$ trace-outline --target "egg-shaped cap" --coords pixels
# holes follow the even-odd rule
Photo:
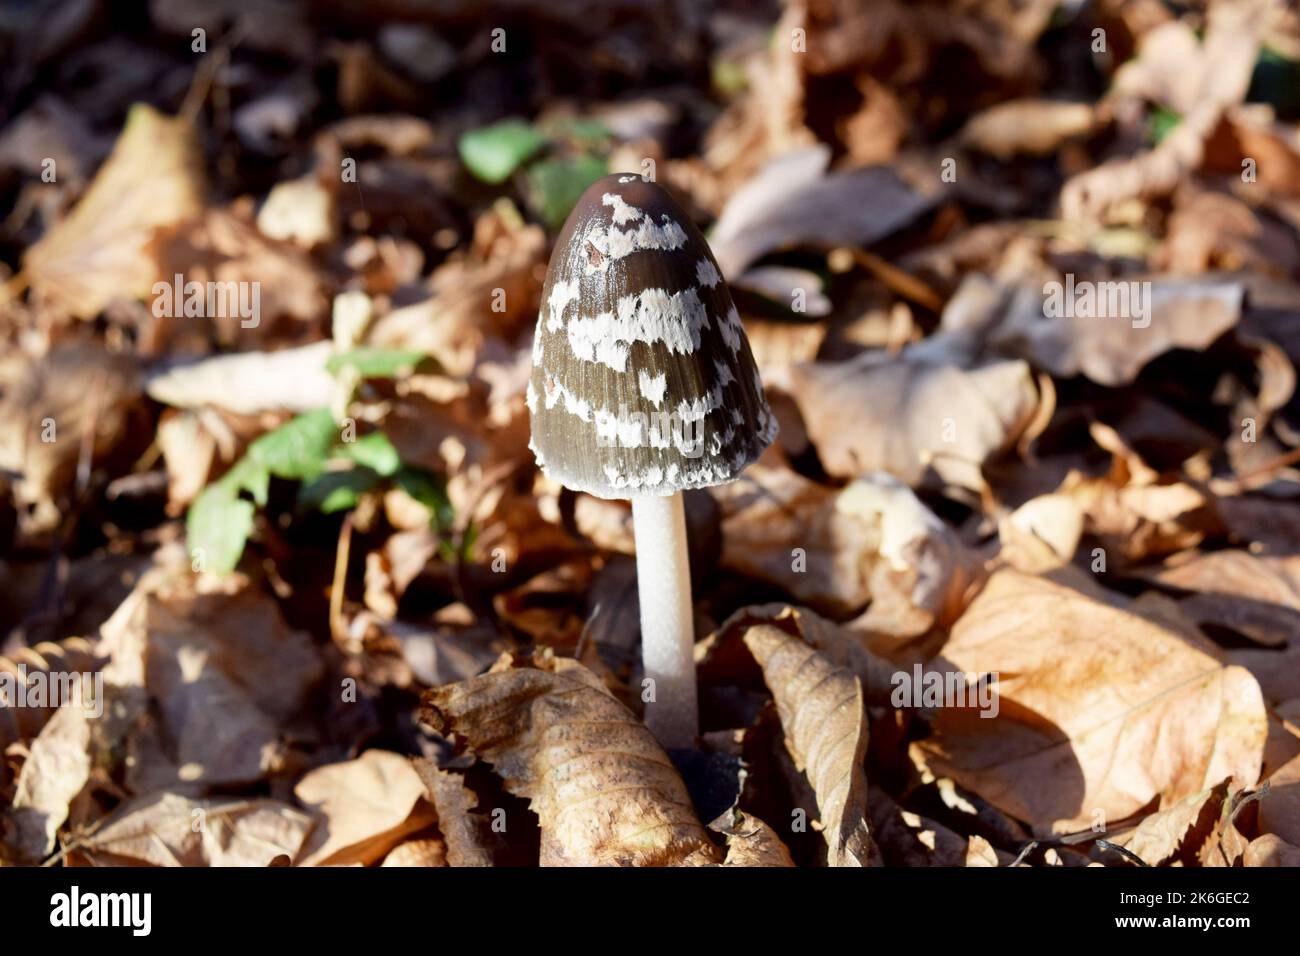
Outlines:
[[[567,487],[605,498],[661,495],[733,481],[772,442],[777,431],[743,327],[711,250],[697,227],[663,188],[634,174],[615,174],[598,180],[582,195],[559,235],[548,267],[533,349],[533,367],[526,397],[531,419],[531,447],[543,472]]]

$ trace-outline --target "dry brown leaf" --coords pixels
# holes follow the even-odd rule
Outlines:
[[[1143,819],[1132,833],[1124,840],[1116,840],[1151,866],[1171,865],[1176,862],[1186,865],[1195,861],[1203,846],[1213,837],[1230,792],[1230,780],[1225,779],[1206,790],[1189,796],[1167,808]]]
[[[294,788],[295,796],[302,805],[319,817],[320,821],[310,843],[304,849],[300,863],[308,866],[369,865],[382,859],[407,836],[432,824],[437,815],[425,799],[424,785],[407,757],[387,751],[369,750],[354,760],[318,767],[304,776]]]
[[[710,236],[710,245],[725,278],[739,277],[749,266],[769,252],[808,244],[819,248],[868,245],[915,220],[936,203],[938,188],[928,194],[917,191],[888,166],[827,173],[831,150],[822,143],[808,148],[789,152],[773,160],[729,199]],[[860,215],[864,207],[873,210],[870,216]]]
[[[24,532],[35,534],[51,531],[63,518],[58,503],[72,486],[79,468],[102,464],[127,437],[129,430],[140,421],[140,386],[132,360],[89,345],[59,346],[38,360],[14,350],[0,359],[0,471],[14,471],[21,476],[12,486]]]
[[[869,471],[887,471],[913,487],[939,482],[977,491],[985,485],[980,468],[992,456],[1013,444],[1039,407],[1039,396],[1027,364],[1020,361],[997,362],[969,370],[946,364],[866,352],[861,358],[842,363],[799,366],[791,370],[793,394],[824,467],[833,475],[850,479]]]
[[[836,624],[807,609],[775,603],[740,608],[697,648],[697,665],[705,682],[712,680],[718,668],[726,669],[727,642],[743,637],[750,628],[760,625],[774,626],[803,641],[837,667],[846,669],[860,681],[865,701],[871,705],[887,705],[891,696],[896,665],[867,648],[867,636]]]
[[[696,818],[685,786],[657,742],[640,721],[606,691],[594,675],[576,662],[551,658],[554,670],[522,665],[431,690],[425,694],[425,719],[438,729],[463,737],[476,755],[493,766],[509,792],[528,799],[542,826],[541,865],[612,865],[629,866],[710,865],[720,856]]]
[[[867,783],[863,764],[869,739],[861,684],[851,672],[836,665],[808,645],[772,625],[762,624],[748,628],[743,639],[762,669],[765,680],[775,700],[788,749],[798,768],[805,773],[816,795],[829,866],[869,866],[879,862],[879,854],[872,841],[866,817]]]
[[[1284,646],[1300,632],[1300,556],[1258,556],[1242,550],[1225,550],[1216,552],[1189,554],[1170,560],[1165,567],[1142,576],[1162,586],[1193,593],[1180,602],[1183,612],[1198,623],[1227,628],[1267,646]]]
[[[382,867],[447,867],[446,850],[441,840],[426,838],[405,841],[390,851],[381,864]]]
[[[164,116],[145,104],[133,105],[114,149],[75,208],[24,254],[23,265],[37,301],[81,319],[92,319],[115,298],[146,299],[161,273],[157,260],[147,247],[158,229],[172,226],[199,215],[203,205],[203,163],[192,125],[185,119]]]
[[[181,275],[185,283],[240,283],[249,296],[257,291],[257,313],[247,316],[228,306],[223,314],[207,316],[223,341],[243,346],[252,338],[257,340],[271,336],[285,320],[315,328],[329,315],[330,299],[326,281],[308,253],[289,242],[273,240],[261,234],[240,207],[207,210],[200,219],[159,231],[155,241],[161,277],[174,288],[176,273]],[[169,320],[179,326],[184,320],[179,317]]]
[[[999,521],[999,545],[998,558],[1018,570],[1033,574],[1047,572],[1068,564],[1076,553],[1083,530],[1084,514],[1078,502],[1064,494],[1049,494],[1033,498]]]
[[[426,758],[413,758],[412,762],[425,787],[427,797],[436,808],[439,830],[444,842],[446,865],[453,867],[490,867],[496,865],[496,855],[501,852],[504,836],[491,826],[492,821],[486,813],[475,813],[474,808],[481,800],[467,787],[463,774],[439,768],[433,761]]]
[[[791,867],[795,866],[787,848],[773,829],[757,817],[733,808],[711,823],[710,828],[724,835],[727,842],[727,852],[723,867]]]
[[[961,609],[963,595],[977,576],[978,562],[946,526],[903,485],[886,473],[870,474],[837,492],[808,480],[790,470],[759,465],[752,466],[738,482],[710,490],[723,508],[723,566],[782,586],[801,602],[833,615],[843,616],[860,610],[869,599],[873,602],[860,625],[908,638],[927,631],[936,621],[952,620]]]
[[[1238,323],[1242,313],[1243,284],[1216,278],[1136,278],[1138,293],[1127,279],[1119,282],[1124,296],[1111,296],[1108,286],[1084,285],[1084,277],[1052,276],[1047,282],[995,286],[976,308],[949,306],[944,313],[941,333],[976,333],[993,354],[1021,357],[1036,367],[1064,379],[1081,373],[1100,385],[1119,386],[1132,382],[1149,362],[1173,348],[1203,350]],[[987,278],[970,277],[961,289],[967,290],[990,285]],[[975,293],[959,291],[952,302],[969,304]],[[1094,297],[1092,306],[1078,304],[1086,291]],[[1059,299],[1060,314],[1049,314],[1049,305]]]
[[[1271,834],[1265,834],[1250,843],[1243,857],[1243,865],[1249,867],[1300,867],[1300,847],[1290,844]]]
[[[1269,791],[1259,799],[1258,824],[1261,834],[1272,834],[1291,844],[1300,846],[1300,757],[1296,757],[1275,771],[1268,779]]]
[[[1222,3],[1209,6],[1204,42],[1197,44],[1184,23],[1149,32],[1122,89],[1152,96],[1163,86],[1176,110],[1182,113],[1181,122],[1154,148],[1131,157],[1111,160],[1071,178],[1062,188],[1060,202],[1065,218],[1083,220],[1100,218],[1119,203],[1134,198],[1149,199],[1169,194],[1204,159],[1205,143],[1228,108],[1244,99],[1249,88],[1270,0],[1250,0],[1240,3]]]
[[[1093,130],[1096,119],[1093,104],[1039,99],[1020,99],[998,104],[972,117],[961,131],[960,138],[966,146],[1005,160],[1021,154],[1039,156],[1054,153],[1068,140],[1085,135]]]
[[[319,652],[307,634],[290,629],[282,620],[274,600],[253,588],[237,574],[222,581],[197,580],[185,573],[150,572],[103,629],[101,649],[115,655],[117,647],[146,647],[144,688],[153,707],[133,731],[131,745],[134,756],[126,775],[131,790],[141,793],[182,783],[220,784],[255,780],[274,770],[283,749],[281,728],[301,710],[308,693],[324,672]]]
[[[150,376],[146,387],[147,393],[157,401],[180,408],[213,406],[238,415],[251,415],[269,411],[303,412],[330,405],[337,390],[337,380],[326,369],[326,363],[333,351],[333,343],[324,341],[305,346],[269,352],[250,352],[217,356],[191,363],[172,366]]]
[[[177,793],[166,792],[142,797],[124,804],[89,835],[73,838],[76,851],[97,866],[242,866],[263,867],[282,856],[294,859],[316,824],[312,817],[282,802],[269,799],[233,800],[196,800]]]
[[[1206,641],[1203,646],[1130,611],[1053,582],[1007,569],[999,570],[954,627],[941,659],[963,673],[998,674],[999,714],[989,720],[968,709],[946,708],[939,713],[933,736],[914,745],[921,760],[1041,832],[1065,832],[1090,826],[1095,812],[1120,820],[1159,797],[1168,804],[1200,791],[1229,775],[1246,787],[1257,779],[1268,728],[1259,686],[1244,669],[1221,664]]]

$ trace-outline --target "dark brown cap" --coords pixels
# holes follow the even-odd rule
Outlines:
[[[753,356],[726,284],[700,231],[664,189],[633,174],[615,174],[599,180],[583,194],[560,232],[547,272],[533,351],[533,369],[527,392],[532,432],[530,446],[544,472],[567,487],[609,499],[664,494],[733,481],[773,441],[778,426],[767,405]]]

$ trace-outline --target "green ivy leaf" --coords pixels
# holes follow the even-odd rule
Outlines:
[[[552,231],[559,229],[584,191],[607,172],[607,161],[591,154],[584,154],[576,157],[545,160],[534,164],[528,171],[531,203],[539,216]]]
[[[494,184],[502,183],[522,164],[542,147],[546,138],[529,123],[519,119],[508,119],[463,134],[459,139],[458,148],[462,161],[472,174],[480,180]]]
[[[222,575],[232,572],[237,565],[253,527],[254,503],[239,498],[237,487],[223,479],[205,489],[193,501],[187,513],[187,544],[193,557],[201,557],[203,569]]]
[[[337,437],[337,429],[329,409],[321,409],[299,415],[280,427],[260,437],[249,446],[247,457],[267,472],[286,479],[300,479],[314,477],[323,471],[331,449]]]
[[[416,367],[430,357],[422,351],[361,347],[333,355],[326,361],[326,369],[333,375],[346,368],[355,369],[363,378],[393,378]]]
[[[380,476],[391,477],[402,467],[400,455],[388,437],[382,431],[374,431],[354,442],[341,444],[335,448],[335,455],[354,462],[359,465],[369,468]]]

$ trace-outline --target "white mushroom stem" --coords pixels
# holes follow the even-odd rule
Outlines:
[[[645,702],[645,723],[666,749],[693,746],[698,728],[698,710],[694,660],[694,631],[686,527],[682,493],[665,497],[641,496],[632,498],[640,609],[642,656],[645,677],[652,681],[653,699]]]

